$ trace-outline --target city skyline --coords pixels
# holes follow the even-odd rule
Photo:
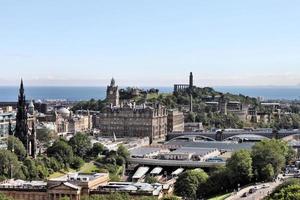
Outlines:
[[[279,1],[259,1],[243,2],[239,1],[213,2],[187,1],[130,1],[126,2],[118,1],[111,2],[93,1],[88,4],[77,1],[54,1],[41,3],[37,1],[19,2],[1,2],[0,13],[0,66],[1,70],[0,79],[0,85],[18,85],[21,77],[26,81],[27,85],[74,86],[105,86],[111,77],[115,77],[118,85],[149,86],[171,86],[175,83],[185,83],[189,72],[193,71],[195,78],[195,84],[201,86],[299,86],[300,82],[299,58],[300,44],[299,36],[300,14],[298,10],[300,3],[296,1],[283,2]]]

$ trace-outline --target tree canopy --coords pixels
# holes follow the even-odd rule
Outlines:
[[[74,154],[82,158],[84,158],[88,153],[92,147],[91,141],[90,140],[88,136],[88,135],[81,133],[77,133],[70,139],[69,144],[72,147]]]
[[[176,182],[174,187],[175,191],[176,194],[185,198],[190,199],[195,199],[196,197],[198,188],[201,184],[206,182],[208,178],[208,175],[201,169],[193,169],[195,170],[190,170],[186,171],[180,175],[179,176]]]
[[[55,141],[47,150],[47,154],[48,156],[56,158],[57,161],[62,163],[64,164],[67,168],[72,161],[73,157],[73,151],[71,146],[65,141],[60,139],[60,140]]]
[[[19,138],[13,136],[9,136],[7,140],[8,140],[8,150],[12,151],[17,155],[19,160],[23,160],[26,156],[26,150],[23,144],[20,139],[17,139]]]
[[[266,175],[276,175],[280,173],[280,172],[284,167],[286,163],[292,157],[294,157],[290,155],[294,153],[288,145],[287,143],[281,140],[272,139],[270,140],[264,140],[255,144],[252,149],[253,168],[255,176],[256,176],[257,180],[271,179],[273,177],[269,177]],[[272,166],[273,170],[271,168]]]
[[[239,184],[243,185],[246,184],[250,182],[253,175],[252,168],[252,161],[251,154],[249,151],[245,150],[241,150],[234,153],[233,154],[230,159],[228,159],[226,166],[230,175],[232,182],[235,185]]]

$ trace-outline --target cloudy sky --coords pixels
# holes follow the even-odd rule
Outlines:
[[[22,76],[29,85],[106,85],[111,77],[115,77],[118,85],[157,86],[167,86],[177,82],[186,82],[190,71],[194,71],[195,81],[198,85],[220,86],[225,85],[300,85],[300,1],[296,0],[253,0],[249,1],[231,0],[120,0],[90,0],[86,1],[78,0],[53,0],[49,1],[31,0],[24,1],[16,0],[0,0],[0,85],[16,85]]]

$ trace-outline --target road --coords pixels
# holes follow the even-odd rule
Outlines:
[[[282,181],[276,180],[276,182],[261,183],[261,184],[250,186],[242,189],[238,192],[234,194],[227,198],[225,199],[228,200],[241,200],[239,199],[248,200],[260,200],[267,196],[278,186],[284,182]],[[249,194],[249,190],[250,188],[254,188],[252,187],[257,187],[262,189],[259,189],[255,192],[251,194]],[[249,195],[247,197],[243,197],[241,196],[245,193],[246,193]],[[269,187],[267,188],[262,188],[263,184],[264,185],[269,185]]]

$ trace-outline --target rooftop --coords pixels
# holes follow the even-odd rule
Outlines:
[[[83,182],[87,182],[93,180],[94,180],[100,177],[107,176],[107,174],[105,173],[69,173],[69,174],[56,178],[50,179],[50,181],[54,181],[69,182],[78,181]]]

